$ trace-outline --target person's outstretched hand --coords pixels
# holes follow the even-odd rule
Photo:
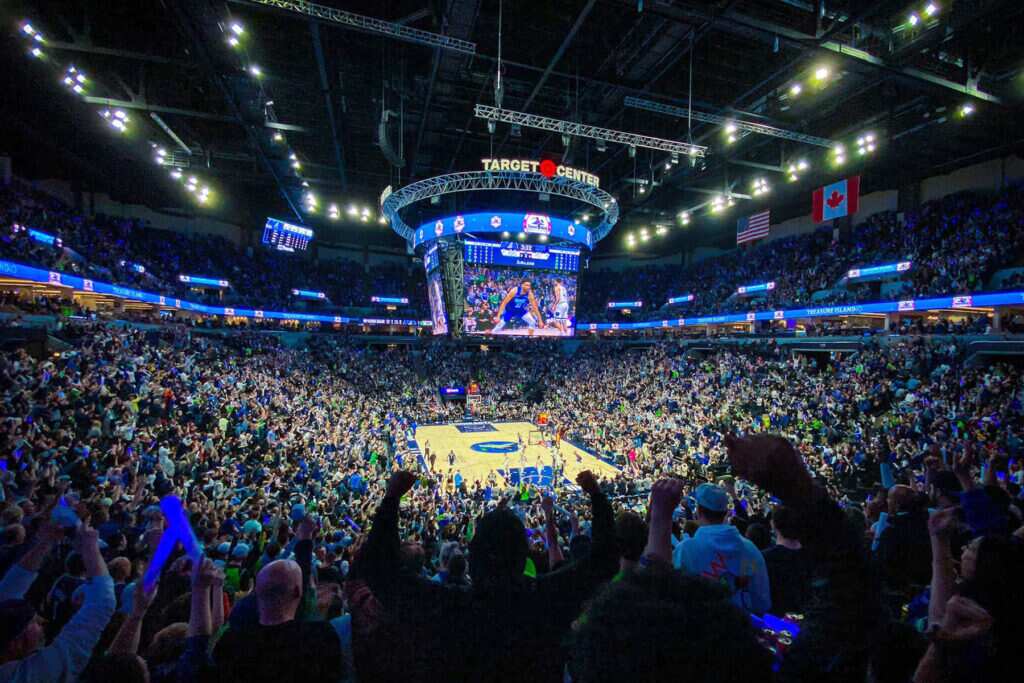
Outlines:
[[[947,603],[943,621],[936,635],[938,640],[963,642],[976,639],[984,635],[991,629],[993,620],[991,614],[973,600],[959,596],[952,596]]]
[[[411,490],[417,480],[416,475],[411,472],[400,470],[393,473],[388,482],[385,498],[400,498]]]
[[[674,478],[663,478],[655,482],[651,488],[650,501],[650,509],[651,517],[671,518],[672,514],[681,501],[684,485],[682,480]]]
[[[545,494],[542,498],[541,502],[541,506],[544,513],[546,519],[548,520],[552,519],[554,510],[554,501],[550,495]]]
[[[724,441],[731,466],[736,475],[768,491],[786,503],[793,504],[807,500],[813,493],[813,482],[801,457],[787,439],[777,435],[759,434],[741,437],[730,434],[725,436]]]
[[[951,507],[934,512],[929,516],[928,523],[928,529],[931,536],[936,537],[947,537],[956,529],[957,519],[958,507]]]
[[[585,493],[592,495],[598,493],[600,490],[597,480],[590,470],[583,470],[576,476],[576,482]]]
[[[317,524],[311,515],[306,515],[299,523],[296,533],[298,540],[311,540],[314,536],[317,530]]]

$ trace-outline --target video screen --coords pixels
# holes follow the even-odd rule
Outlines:
[[[501,269],[466,265],[464,271],[465,299],[464,330],[467,334],[551,337],[573,335],[575,323],[576,278],[574,274],[518,269]]]
[[[313,237],[314,233],[312,229],[282,221],[278,219],[268,218],[265,225],[262,239],[263,243],[276,250],[288,252],[305,251]]]
[[[448,330],[447,317],[446,315],[440,271],[438,270],[430,274],[427,279],[428,289],[428,295],[430,307],[432,323],[432,335],[438,335],[447,334]]]

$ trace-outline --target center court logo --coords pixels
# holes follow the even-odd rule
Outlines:
[[[515,442],[505,441],[487,441],[473,444],[469,447],[473,450],[482,453],[512,453],[518,451],[518,446]]]

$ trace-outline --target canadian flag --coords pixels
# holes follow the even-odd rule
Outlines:
[[[814,191],[812,203],[812,219],[817,223],[857,213],[859,206],[859,192],[860,176],[855,176],[825,186]]]

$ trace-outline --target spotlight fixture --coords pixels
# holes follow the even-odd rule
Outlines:
[[[284,141],[284,136],[279,132],[275,132],[273,136],[273,140],[280,143]]]
[[[958,114],[961,118],[965,118],[973,114],[975,110],[974,104],[969,103],[964,103],[958,110]]]
[[[752,183],[752,192],[754,196],[759,196],[770,192],[770,186],[765,178],[757,178]]]
[[[358,212],[358,210],[355,205],[351,204],[350,204],[347,209],[347,214],[350,216],[356,216]]]
[[[679,221],[683,225],[688,225],[690,221],[690,217],[688,212],[683,211],[678,214]]]
[[[830,72],[828,68],[824,66],[820,66],[815,69],[814,75],[815,79],[819,81],[823,81],[829,77]]]
[[[924,9],[923,12],[924,15],[929,17],[934,15],[939,11],[939,7],[934,3],[929,2]]]
[[[875,135],[872,133],[868,133],[859,137],[856,142],[857,146],[857,152],[860,157],[875,152]]]
[[[244,29],[242,25],[237,22],[233,22],[230,26],[231,31],[236,35],[240,36],[244,33]]]
[[[258,65],[253,64],[249,66],[249,73],[254,77],[258,78],[262,76],[262,71]]]
[[[800,95],[802,91],[802,85],[799,83],[795,83],[790,86],[789,91],[789,95],[792,97],[796,97]]]
[[[916,13],[911,13],[908,17],[908,22],[911,27],[916,27],[920,21],[920,19]]]

